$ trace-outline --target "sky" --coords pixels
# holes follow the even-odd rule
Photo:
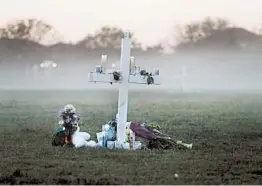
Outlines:
[[[107,25],[117,26],[124,29],[128,29],[135,33],[136,38],[145,45],[153,45],[160,41],[166,40],[168,36],[171,36],[175,25],[179,25],[188,23],[192,21],[202,20],[206,16],[226,18],[238,26],[242,26],[249,29],[258,28],[262,25],[262,0],[0,0],[1,4],[0,9],[0,26],[15,19],[34,18],[40,19],[54,26],[59,33],[63,35],[64,40],[74,42],[79,40],[89,33],[93,33],[102,26]]]

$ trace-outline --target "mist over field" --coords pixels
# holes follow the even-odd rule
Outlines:
[[[131,89],[145,90],[178,91],[182,91],[181,80],[182,66],[186,67],[183,90],[189,92],[216,91],[240,91],[254,92],[262,90],[261,75],[262,66],[261,59],[262,37],[261,33],[253,32],[240,27],[236,27],[226,19],[214,19],[207,17],[202,21],[189,23],[180,28],[174,29],[176,36],[168,40],[168,44],[161,42],[153,46],[148,46],[144,47],[135,37],[135,33],[131,33],[132,47],[131,53],[136,59],[136,65],[145,68],[149,73],[154,68],[159,68],[162,82],[160,86],[130,85]],[[81,40],[75,44],[62,42],[48,46],[41,44],[42,39],[45,35],[54,30],[53,26],[40,20],[33,19],[19,20],[0,29],[0,89],[94,89],[104,88],[113,89],[118,85],[114,85],[99,83],[96,84],[88,82],[88,73],[95,70],[95,65],[100,65],[101,55],[108,55],[108,69],[114,62],[119,68],[119,64],[121,49],[121,41],[124,31],[120,28],[106,26],[102,27],[93,34],[89,34]],[[46,69],[40,68],[40,64],[46,60],[54,61],[58,65],[57,68]],[[171,52],[168,55],[165,51],[169,48]],[[172,41],[176,41],[176,44],[172,45]]]
[[[149,71],[156,67],[160,69],[160,74],[162,82],[160,86],[135,85],[131,83],[130,88],[133,89],[144,90],[149,89],[153,90],[174,91],[181,91],[181,79],[180,79],[182,64],[187,67],[185,78],[185,91],[191,92],[220,90],[223,91],[246,91],[250,92],[262,90],[262,85],[261,81],[262,77],[262,69],[261,56],[252,54],[239,54],[230,55],[228,54],[218,56],[214,55],[207,56],[181,55],[159,56],[138,56],[136,59],[136,65],[144,67]],[[58,65],[56,69],[41,69],[39,65],[41,61],[20,62],[22,64],[5,65],[0,63],[0,88],[3,89],[96,89],[103,88],[113,89],[118,86],[101,83],[96,84],[88,82],[88,72],[94,71],[96,65],[100,65],[100,58],[98,55],[96,59],[80,61],[76,58],[70,60],[65,58],[55,61]],[[108,57],[108,68],[113,63],[119,62],[118,57]],[[38,65],[36,69],[34,63]]]

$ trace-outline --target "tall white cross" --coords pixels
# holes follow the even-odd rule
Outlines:
[[[123,143],[125,139],[125,132],[127,119],[128,111],[128,99],[129,79],[129,75],[131,48],[131,41],[130,37],[129,32],[125,32],[124,35],[124,39],[122,39],[121,53],[120,66],[121,77],[122,81],[119,85],[118,109],[117,118],[117,140],[121,143]]]
[[[116,83],[120,83],[118,88],[119,92],[118,103],[118,113],[116,114],[117,122],[117,141],[122,144],[125,140],[125,132],[127,120],[128,110],[128,97],[129,83],[144,84],[153,84],[160,85],[159,69],[155,69],[150,73],[143,70],[141,72],[140,68],[136,67],[134,63],[134,57],[131,57],[131,40],[129,31],[124,31],[124,37],[122,40],[121,50],[120,67],[120,71],[115,71],[107,72],[103,71],[105,67],[104,63],[108,56],[102,55],[102,65],[97,67],[95,72],[89,72],[89,82],[98,82],[111,83],[109,84]]]

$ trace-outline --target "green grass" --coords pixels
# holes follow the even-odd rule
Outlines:
[[[135,184],[262,184],[262,158],[261,154],[262,134],[261,128],[262,124],[262,102],[261,95],[243,94],[168,94],[157,92],[153,93],[143,92],[134,92],[130,93],[129,114],[129,121],[145,121],[160,124],[164,132],[172,135],[175,139],[194,144],[192,150],[170,151],[137,151],[133,152],[117,150],[56,148],[51,146],[51,137],[57,126],[58,119],[57,114],[59,109],[67,103],[71,103],[75,105],[78,111],[82,115],[81,130],[90,133],[94,140],[95,134],[101,130],[101,126],[110,120],[116,114],[117,104],[117,92],[89,91],[0,91],[0,153],[1,157],[0,168],[0,184],[7,184]],[[176,172],[180,177],[175,177]]]

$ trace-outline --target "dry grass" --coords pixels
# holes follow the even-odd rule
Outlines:
[[[107,122],[115,115],[117,104],[116,100],[117,96],[116,92],[79,92],[70,91],[64,92],[54,91],[36,92],[11,91],[7,92],[0,92],[0,129],[0,153],[1,157],[0,168],[0,184],[262,184],[262,158],[261,154],[262,134],[261,130],[262,118],[262,104],[261,95],[221,94],[177,94],[171,95],[160,93],[131,93],[130,102],[129,119],[133,121],[144,121],[153,122],[161,125],[164,131],[174,136],[175,139],[194,143],[193,150],[169,151],[164,152],[158,151],[142,151],[130,152],[117,150],[55,148],[51,146],[51,138],[56,126],[58,119],[56,114],[63,105],[69,102],[75,104],[82,117],[81,130],[89,132],[95,140],[95,133],[101,131],[101,125]],[[176,172],[180,177],[175,177]]]

